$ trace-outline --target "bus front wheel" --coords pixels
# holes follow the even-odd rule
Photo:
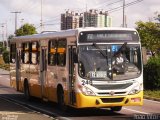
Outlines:
[[[120,111],[122,108],[122,106],[114,106],[116,107],[111,107],[111,111]]]

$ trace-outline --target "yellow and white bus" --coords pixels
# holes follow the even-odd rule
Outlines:
[[[62,109],[65,106],[70,106],[76,108],[95,108],[108,107],[115,111],[121,110],[122,106],[126,106],[143,105],[143,71],[141,49],[140,39],[136,30],[127,28],[111,28],[79,28],[71,30],[59,31],[56,32],[17,37],[13,38],[10,43],[10,80],[11,86],[24,93],[25,97],[28,99],[33,96],[49,101],[57,102]]]

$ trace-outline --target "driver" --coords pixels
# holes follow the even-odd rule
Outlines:
[[[119,53],[115,58],[115,60],[113,62],[113,72],[118,73],[125,73],[127,69],[126,63],[128,63],[128,61],[126,57],[121,53]]]

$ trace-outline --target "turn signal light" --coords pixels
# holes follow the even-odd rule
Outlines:
[[[140,102],[141,100],[141,98],[137,97],[139,98],[131,98],[131,101],[134,102]]]

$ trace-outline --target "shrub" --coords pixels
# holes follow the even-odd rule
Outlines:
[[[5,50],[4,50],[2,54],[3,55],[3,59],[5,63],[9,63],[9,51]]]
[[[160,56],[156,56],[158,57],[154,57],[150,58],[146,65],[144,67],[144,88],[147,89],[153,90],[154,89],[160,89]]]

